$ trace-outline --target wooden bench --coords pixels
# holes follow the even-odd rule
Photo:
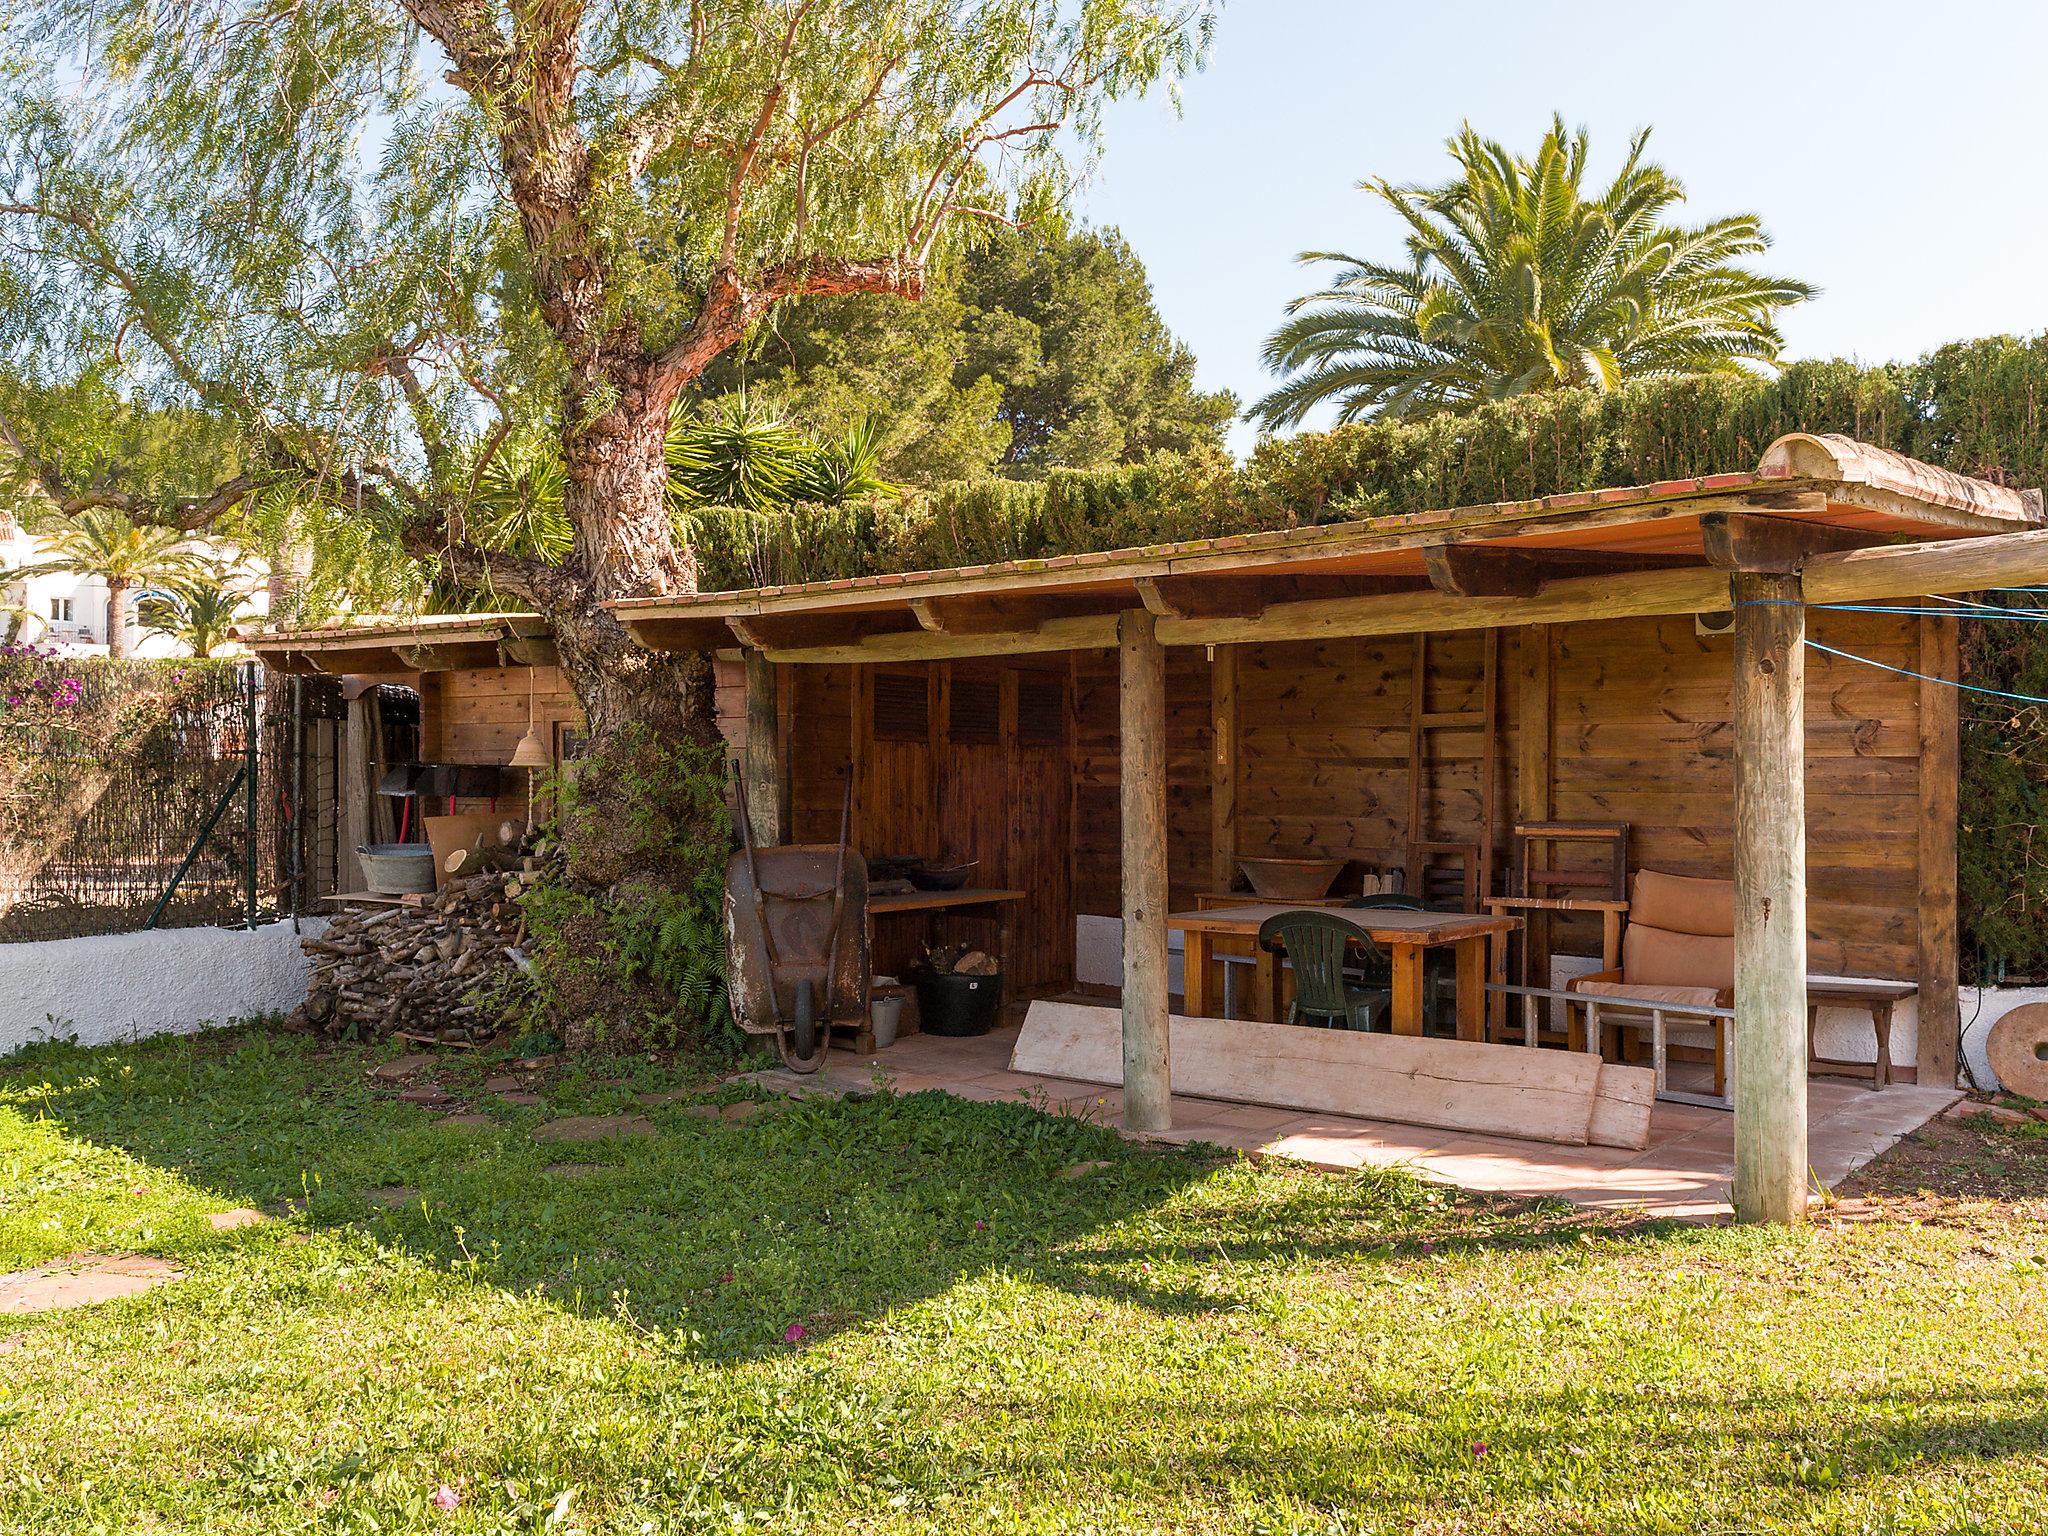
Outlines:
[[[1886,1088],[1892,1083],[1891,1032],[1894,1011],[1898,1003],[1917,993],[1917,986],[1911,982],[1872,980],[1818,980],[1809,978],[1806,989],[1808,1018],[1808,1073],[1868,1077],[1874,1090]],[[1867,1010],[1870,1016],[1876,1040],[1875,1060],[1870,1063],[1819,1057],[1813,1046],[1821,1007]]]

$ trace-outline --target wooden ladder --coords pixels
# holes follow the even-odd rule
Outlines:
[[[1461,909],[1473,913],[1493,890],[1499,769],[1499,674],[1500,630],[1491,627],[1484,631],[1480,708],[1454,711],[1428,710],[1428,633],[1413,636],[1413,665],[1409,722],[1407,888],[1410,895],[1426,903],[1430,897],[1429,878],[1432,860],[1456,860],[1462,868]],[[1429,835],[1426,791],[1430,761],[1429,740],[1432,731],[1476,728],[1482,731],[1480,774],[1481,836],[1477,842],[1442,840]]]

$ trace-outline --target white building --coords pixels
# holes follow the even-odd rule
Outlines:
[[[51,558],[53,553],[41,540],[25,531],[10,514],[0,509],[0,603],[27,611],[30,620],[16,632],[16,642],[55,648],[64,655],[107,655],[108,591],[100,578],[67,573],[23,577],[13,574]],[[186,654],[188,649],[167,636],[144,629],[140,608],[150,589],[140,588],[129,591],[127,620],[128,654],[137,657],[166,657]],[[262,583],[265,572],[260,562],[245,560],[241,563],[253,588],[244,607],[251,618],[267,613],[268,595]],[[242,553],[231,544],[195,538],[191,548],[202,557],[233,560]],[[243,648],[232,641],[217,648],[216,654],[240,654]]]

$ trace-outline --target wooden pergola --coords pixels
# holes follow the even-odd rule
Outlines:
[[[1459,632],[1633,617],[1732,612],[1735,794],[1737,1211],[1750,1219],[1792,1220],[1807,1199],[1805,639],[1808,607],[1878,603],[2048,580],[2048,537],[2039,496],[1968,478],[1845,438],[1793,435],[1771,445],[1755,472],[1144,548],[614,605],[643,645],[673,649],[745,648],[749,721],[773,727],[776,665],[856,665],[1115,649],[1119,691],[1125,1116],[1133,1130],[1169,1125],[1166,670],[1168,648]],[[1955,626],[1937,619],[1938,651],[1921,659],[1920,940],[1923,1072],[1951,1081],[1955,1072]],[[763,825],[776,826],[774,730],[747,734],[747,785]],[[1216,754],[1234,750],[1219,713]],[[1219,823],[1233,807],[1211,803]]]

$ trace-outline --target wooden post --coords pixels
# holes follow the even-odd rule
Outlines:
[[[367,888],[367,875],[363,872],[356,850],[374,840],[372,825],[372,803],[376,785],[370,776],[372,721],[370,693],[366,690],[349,699],[346,706],[341,783],[341,841],[338,880],[347,890],[358,891]]]
[[[1516,823],[1527,824],[1552,820],[1554,800],[1555,625],[1524,626],[1517,631]],[[1551,913],[1532,909],[1522,912],[1520,984],[1541,987],[1551,986],[1553,921]],[[1495,996],[1494,1029],[1506,1028],[1506,997]],[[1526,896],[1539,894],[1537,890],[1516,888],[1519,872],[1511,867],[1509,886],[1511,893]],[[1549,868],[1551,843],[1540,843],[1542,867]],[[1532,1005],[1547,1011],[1550,1003],[1540,1000]],[[1510,857],[1515,856],[1515,844],[1510,843]]]
[[[1957,856],[1958,785],[1960,769],[1959,696],[1954,684],[1960,673],[1958,620],[1924,615],[1919,621],[1921,682],[1919,690],[1920,752],[1919,765],[1918,1048],[1917,1081],[1946,1089],[1957,1082],[1960,1030],[1958,997]]]
[[[1805,615],[1800,577],[1792,574],[1738,572],[1733,576],[1735,773],[1735,1082],[1735,1213],[1740,1220],[1791,1223],[1803,1215],[1807,1196],[1806,863],[1804,744]]]
[[[1233,646],[1215,647],[1211,665],[1211,739],[1210,780],[1211,878],[1215,891],[1229,891],[1236,877],[1236,789],[1238,756],[1236,696],[1237,652]]]
[[[779,718],[776,668],[760,650],[749,647],[744,653],[746,726],[742,763],[742,780],[755,838],[763,847],[787,842],[789,832],[783,822],[778,769]]]
[[[1171,1128],[1168,1016],[1167,873],[1164,655],[1151,612],[1136,608],[1119,616],[1120,756],[1122,851],[1124,1124],[1132,1130],[1157,1132]]]

